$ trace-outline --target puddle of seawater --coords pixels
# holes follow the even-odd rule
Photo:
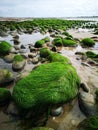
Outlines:
[[[34,45],[36,41],[44,38],[47,36],[50,37],[50,34],[48,33],[44,34],[44,35],[39,32],[35,33],[29,34],[25,34],[19,35],[19,39],[20,43],[21,44],[25,45],[32,44]],[[0,41],[4,40],[10,42],[13,46],[13,37],[10,35],[6,37],[0,37]]]

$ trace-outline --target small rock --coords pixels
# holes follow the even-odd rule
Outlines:
[[[0,85],[2,86],[7,85],[13,81],[14,79],[13,75],[9,70],[5,69],[0,69]]]
[[[33,64],[37,64],[39,62],[38,58],[33,58],[32,61]]]
[[[15,54],[10,54],[4,57],[5,62],[10,63],[12,63],[14,58]]]
[[[90,92],[90,88],[88,87],[86,83],[81,83],[80,86],[83,90],[83,91],[88,92]]]
[[[63,107],[59,107],[57,108],[53,108],[50,113],[51,116],[58,116],[62,114],[63,112]]]
[[[22,44],[20,48],[22,49],[26,49],[26,47]]]
[[[28,56],[29,58],[33,58],[38,54],[34,53],[29,53]]]
[[[57,52],[57,49],[55,45],[54,47],[51,48],[53,49],[50,49],[54,52]]]
[[[18,45],[14,45],[14,47],[16,50],[20,50],[20,46]]]
[[[26,61],[24,60],[20,62],[14,62],[12,63],[12,67],[14,71],[22,70],[24,67],[26,63]]]

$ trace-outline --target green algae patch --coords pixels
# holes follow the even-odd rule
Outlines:
[[[43,40],[46,42],[50,42],[50,38],[49,37],[45,37]]]
[[[38,109],[41,105],[45,107],[50,106],[48,105],[62,104],[71,100],[76,96],[78,92],[78,88],[80,84],[80,81],[75,69],[73,66],[64,63],[56,62],[52,62],[54,63],[50,63],[41,65],[34,70],[32,71],[30,75],[20,80],[15,86],[13,92],[13,98],[19,108],[25,109],[36,108]]]
[[[11,99],[11,95],[10,91],[5,88],[0,88],[0,105],[4,105],[5,104]]]
[[[5,41],[1,41],[0,44],[0,56],[7,55],[10,51],[12,46],[10,45],[11,44]]]
[[[81,45],[87,47],[93,47],[95,45],[95,41],[93,39],[89,38],[85,38],[81,41]]]
[[[42,40],[38,40],[35,44],[35,47],[38,48],[42,47],[45,43],[45,40],[41,39]]]
[[[90,117],[89,117],[81,122],[78,127],[78,130],[98,130],[98,116],[92,116]]]
[[[54,52],[55,53],[52,53],[49,55],[48,60],[51,62],[61,62],[68,63],[69,65],[70,61],[67,57],[65,57],[63,56],[58,53]]]

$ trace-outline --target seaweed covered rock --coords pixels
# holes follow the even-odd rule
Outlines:
[[[31,130],[54,130],[54,129],[46,127],[36,127],[34,128],[29,129]]]
[[[81,41],[81,45],[85,47],[93,47],[95,44],[94,40],[90,38],[85,38]]]
[[[45,45],[45,42],[42,38],[42,40],[38,40],[35,44],[35,46],[34,44],[35,48],[38,48],[43,47],[44,43]]]
[[[8,84],[14,80],[13,75],[9,70],[5,69],[0,69],[0,83],[1,87],[7,84]]]
[[[22,70],[24,67],[26,62],[24,58],[20,55],[18,55],[14,56],[14,57],[12,65],[13,70],[17,70],[15,71],[19,70]]]
[[[61,55],[59,53],[53,52],[54,53],[50,53],[49,57],[48,55],[48,60],[51,62],[64,62],[68,64],[71,64],[70,60],[68,58]]]
[[[1,41],[0,44],[0,56],[6,55],[10,53],[9,52],[11,51],[12,46],[10,45],[11,44],[5,41]]]
[[[91,51],[87,51],[86,54],[88,58],[98,58],[98,54],[95,53]]]
[[[62,38],[63,37],[58,37],[53,40],[53,44],[56,46],[62,46],[63,45]]]
[[[39,107],[44,106],[42,109],[50,105],[62,104],[71,100],[76,96],[78,92],[78,88],[80,84],[80,81],[75,69],[73,66],[63,63],[57,62],[53,62],[55,63],[50,63],[41,65],[34,70],[32,71],[30,75],[20,80],[15,86],[13,92],[13,98],[17,105],[19,107],[22,109],[31,109],[29,108],[39,109]]]
[[[10,100],[11,99],[11,95],[10,91],[4,88],[0,88],[0,106],[7,104]]]
[[[63,39],[63,44],[66,48],[67,46],[70,47],[76,47],[77,46],[77,42],[74,40],[67,39]]]
[[[92,116],[90,117],[89,117],[85,119],[78,125],[77,130],[98,130],[98,116]]]
[[[49,37],[45,37],[43,40],[46,42],[50,42],[50,38]]]
[[[40,56],[44,58],[48,57],[51,53],[51,51],[47,48],[42,48],[40,51]]]

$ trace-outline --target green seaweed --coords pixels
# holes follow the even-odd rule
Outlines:
[[[77,42],[74,40],[67,39],[63,39],[63,44],[65,47],[69,46],[67,47],[73,46],[77,46]]]
[[[0,88],[0,105],[2,105],[8,102],[11,98],[11,94],[9,90],[5,88]]]
[[[41,65],[34,70],[32,71],[30,75],[22,79],[18,82],[16,84],[13,91],[13,98],[19,108],[26,109],[34,108],[37,110],[42,106],[46,107],[50,105],[53,105],[67,102],[71,100],[77,95],[80,82],[79,78],[76,72],[75,68],[68,64],[57,62],[52,62],[54,63],[50,63]],[[43,110],[43,107],[42,108]]]
[[[93,47],[95,45],[95,41],[93,39],[89,38],[85,38],[81,41],[81,45],[84,46],[89,47]]]
[[[10,51],[12,46],[10,45],[11,44],[5,41],[1,41],[0,44],[0,56],[7,55]]]
[[[34,46],[37,48],[38,48],[42,47],[45,43],[45,40],[41,39],[43,40],[38,40],[35,44]]]
[[[40,51],[40,56],[44,58],[48,57],[51,53],[51,51],[47,48],[42,48]]]
[[[78,127],[79,130],[98,130],[98,116],[92,116],[90,117],[89,117],[81,122]]]
[[[16,62],[20,62],[24,60],[22,56],[18,54],[19,55],[15,55],[13,61]]]

